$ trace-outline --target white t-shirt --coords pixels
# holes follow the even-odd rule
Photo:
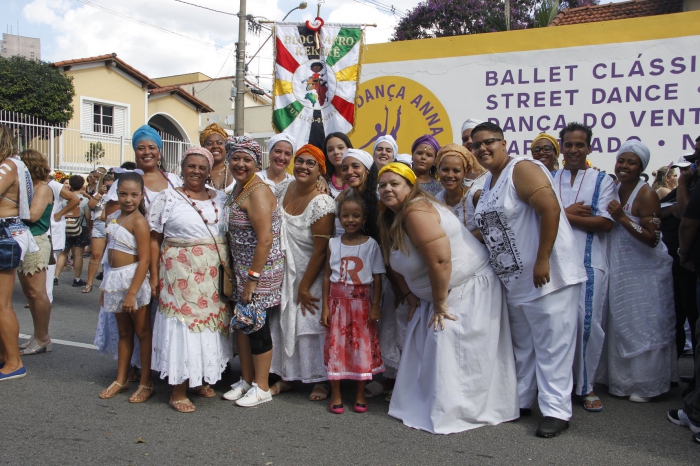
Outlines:
[[[66,206],[66,202],[60,195],[64,185],[54,180],[48,181],[48,185],[52,190],[54,195],[54,199],[51,218],[50,235],[51,237],[53,250],[58,251],[65,249],[65,233],[66,223],[65,216],[58,222],[54,221],[54,216]]]
[[[343,244],[340,237],[335,237],[330,239],[329,245],[330,249],[331,282],[336,283],[342,283],[348,285],[373,284],[373,275],[386,273],[386,270],[378,243],[372,238],[368,238],[363,244],[350,246]]]

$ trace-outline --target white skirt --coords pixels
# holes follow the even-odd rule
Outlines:
[[[197,387],[205,383],[214,384],[219,381],[231,356],[231,337],[208,329],[201,332],[191,332],[186,325],[175,317],[166,317],[162,312],[158,312],[155,319],[153,335],[152,369],[158,372],[163,379],[167,377],[169,385],[177,385],[189,380],[189,387]]]
[[[138,263],[138,262],[126,266],[113,268],[104,263],[104,278],[100,286],[100,290],[104,291],[104,308],[105,312],[112,313],[122,312],[122,305],[125,297],[131,285]],[[136,297],[136,307],[139,308],[148,304],[151,300],[150,274],[148,272],[146,277],[138,291]]]
[[[457,320],[445,320],[445,329],[436,331],[427,327],[433,312],[433,304],[423,299],[408,326],[396,382],[389,409],[389,415],[399,419],[407,426],[438,434],[448,434],[509,421],[519,417],[519,406],[515,368],[505,291],[490,266],[486,266],[464,284],[452,289],[448,297],[448,310]]]

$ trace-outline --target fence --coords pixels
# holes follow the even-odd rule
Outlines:
[[[69,173],[73,172],[87,173],[98,166],[111,167],[120,166],[123,162],[135,160],[130,137],[96,133],[89,133],[59,125],[53,125],[32,116],[0,109],[0,125],[5,125],[14,130],[17,136],[19,150],[34,149],[47,156],[51,171],[58,170]],[[162,165],[165,170],[179,174],[179,163],[182,153],[191,145],[168,134],[160,133],[163,140]]]

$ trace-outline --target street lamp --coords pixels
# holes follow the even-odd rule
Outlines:
[[[246,18],[246,0],[240,0],[239,23],[239,37],[237,51],[236,82],[235,117],[234,136],[242,136],[244,133],[244,121],[245,69],[260,51],[271,37],[271,34],[256,52],[250,59],[246,65],[245,60],[245,40]],[[306,9],[308,5],[306,1],[302,1],[299,5],[291,10],[284,16],[283,21],[294,11],[298,9],[301,10]]]

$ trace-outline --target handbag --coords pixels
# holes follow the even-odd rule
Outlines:
[[[80,236],[82,232],[82,216],[77,217],[66,217],[66,224],[65,233],[67,238]]]
[[[19,266],[21,251],[19,243],[13,238],[11,233],[5,222],[2,222],[2,226],[0,228],[0,270],[13,269]]]
[[[240,302],[237,303],[234,308],[231,323],[231,329],[237,329],[242,331],[246,334],[254,333],[262,328],[266,320],[266,310],[260,302],[256,302],[254,295],[252,300],[249,304],[245,305]]]

